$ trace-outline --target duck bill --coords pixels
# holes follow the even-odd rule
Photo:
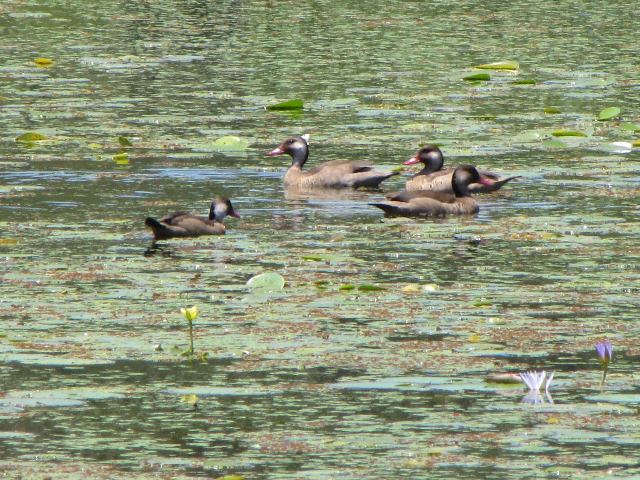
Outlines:
[[[235,218],[236,218],[240,219],[241,217],[238,213],[233,210],[227,215],[234,217]]]
[[[413,156],[415,157],[412,157],[403,163],[403,165],[413,165],[421,162],[418,156]]]
[[[495,182],[492,180],[486,177],[481,177],[479,181],[482,185],[489,186],[493,186]]]
[[[281,155],[286,153],[285,150],[280,147],[278,147],[267,153],[267,156],[276,156]]]

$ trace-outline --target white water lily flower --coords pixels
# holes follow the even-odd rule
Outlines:
[[[545,371],[527,371],[529,372],[520,373],[519,375],[521,379],[528,387],[530,392],[540,392],[540,390],[544,385],[544,392],[548,391],[550,385],[554,375],[554,372],[550,372],[548,375]]]

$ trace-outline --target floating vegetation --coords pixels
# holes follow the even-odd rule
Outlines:
[[[39,57],[35,59],[34,58],[34,63],[39,67],[49,67],[53,65],[54,61],[51,59],[43,57]]]
[[[273,111],[281,111],[302,110],[304,107],[304,103],[302,99],[294,99],[275,104],[266,106],[266,110]]]
[[[605,121],[613,119],[619,116],[622,110],[618,107],[609,107],[604,109],[598,114],[597,119],[599,121]]]
[[[121,152],[114,155],[113,158],[116,164],[121,165],[129,165],[129,157],[127,152]]]
[[[472,82],[479,82],[490,81],[491,79],[491,75],[487,73],[476,73],[478,74],[473,74],[463,77],[462,80]]]
[[[48,137],[43,134],[36,132],[27,132],[16,137],[15,141],[21,143],[32,143],[40,141],[48,140]]]
[[[118,138],[118,142],[121,147],[132,147],[133,145],[131,141],[126,137],[122,136],[119,136]]]
[[[197,409],[199,400],[199,397],[195,394],[185,394],[180,397],[180,401],[189,405],[195,409]]]
[[[275,272],[265,272],[254,276],[247,281],[246,286],[253,290],[272,291],[282,290],[285,285],[285,279],[279,274]]]
[[[537,83],[538,82],[534,79],[518,79],[520,80],[515,80],[511,82],[514,85],[536,85]]]
[[[506,70],[513,71],[519,69],[519,63],[514,61],[499,61],[495,62],[486,64],[477,65],[473,67],[477,69],[494,70]]]
[[[242,151],[247,149],[251,142],[247,139],[236,136],[225,136],[215,140],[212,144],[214,150],[223,151]]]
[[[587,137],[586,133],[575,130],[570,130],[562,129],[560,130],[555,130],[551,132],[551,135],[555,137]]]

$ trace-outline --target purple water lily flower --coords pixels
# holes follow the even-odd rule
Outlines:
[[[519,375],[521,379],[528,387],[530,392],[539,392],[543,386],[545,391],[548,391],[550,385],[552,380],[553,380],[554,372],[547,373],[546,371],[526,371],[528,372],[520,373]]]
[[[606,341],[596,343],[595,348],[601,364],[606,367],[610,363],[612,359],[613,349],[612,345],[610,341],[606,340]]]

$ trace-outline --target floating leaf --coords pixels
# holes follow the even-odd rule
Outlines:
[[[584,133],[579,131],[571,130],[566,130],[562,129],[560,130],[556,130],[552,132],[551,131],[552,136],[557,137],[586,137],[588,136]]]
[[[19,136],[14,140],[17,142],[28,143],[40,141],[47,140],[47,137],[45,135],[35,132],[28,132]]]
[[[119,165],[127,165],[129,164],[129,160],[128,155],[126,152],[122,152],[113,156],[113,160]]]
[[[478,73],[476,74],[475,74],[463,77],[462,80],[467,81],[488,81],[492,78],[489,74],[485,73]]]
[[[304,104],[303,100],[299,99],[295,99],[287,101],[281,102],[273,105],[265,106],[266,110],[272,111],[295,110],[301,110],[304,108]]]
[[[15,239],[7,238],[0,238],[0,245],[7,245],[16,244],[19,242]]]
[[[344,291],[348,291],[356,289],[354,288],[356,287],[352,284],[344,284],[339,287],[339,290]]]
[[[429,292],[433,292],[437,290],[438,286],[432,283],[430,284],[421,285],[419,284],[409,284],[402,288],[403,293],[412,293]]]
[[[283,289],[285,284],[285,280],[280,274],[273,272],[264,272],[266,273],[259,274],[249,279],[246,285],[252,289],[265,290],[279,290]]]
[[[39,57],[34,60],[34,62],[37,66],[44,67],[50,66],[54,64],[53,60],[49,59],[50,58]]]
[[[118,139],[118,143],[123,147],[129,147],[133,146],[133,145],[129,139],[123,136],[119,136]]]
[[[548,107],[545,107],[544,109],[544,113],[547,114],[561,114],[562,112],[560,108],[552,106]]]
[[[602,121],[604,121],[612,119],[620,115],[621,111],[622,110],[618,107],[610,107],[603,109],[598,115],[597,120]]]
[[[215,480],[245,480],[245,477],[240,475],[236,475],[234,474],[232,475],[226,475],[222,477],[219,477]]]
[[[566,144],[559,140],[555,139],[551,139],[544,142],[543,141],[543,145],[547,148],[563,148],[567,146]]]
[[[247,139],[235,136],[225,136],[220,138],[219,138],[213,142],[213,146],[215,150],[222,151],[238,151],[247,149],[250,143]]]
[[[363,284],[363,285],[358,286],[358,290],[361,291],[365,292],[372,291],[382,291],[385,289],[381,287],[376,285],[367,284]]]
[[[514,61],[500,61],[497,62],[479,65],[472,67],[477,69],[494,70],[519,70],[519,63]]]
[[[621,123],[619,126],[620,129],[624,131],[636,132],[640,132],[640,124],[632,123]]]
[[[105,146],[104,145],[97,143],[89,143],[87,146],[91,149],[94,150],[101,149]]]
[[[194,407],[194,408],[197,407],[198,401],[199,401],[199,397],[195,394],[186,394],[181,397],[181,401],[182,403],[186,403]]]
[[[515,85],[533,85],[537,84],[537,81],[534,79],[522,79],[520,80],[516,80],[512,82],[511,83]]]
[[[300,257],[304,260],[309,261],[321,261],[325,260],[324,258],[318,255],[303,255]]]
[[[640,139],[636,140],[632,142],[632,147],[640,147]]]

